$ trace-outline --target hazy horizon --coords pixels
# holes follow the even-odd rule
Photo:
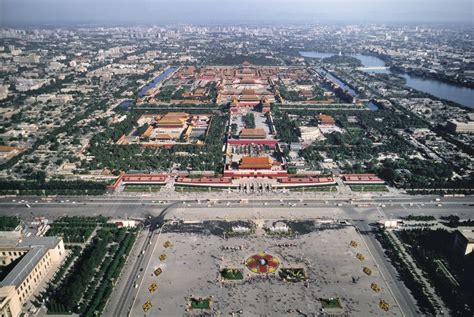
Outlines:
[[[416,23],[443,24],[468,24],[472,26],[473,9],[472,0],[455,0],[451,1],[407,0],[334,0],[330,2],[318,0],[229,0],[225,1],[209,0],[196,1],[192,0],[94,0],[1,0],[0,26],[16,26],[94,24],[111,25],[189,23],[193,24],[288,23],[361,23],[412,24]]]

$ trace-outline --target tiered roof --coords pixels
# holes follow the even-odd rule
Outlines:
[[[183,125],[188,118],[190,116],[186,113],[182,112],[170,112],[158,120],[158,125],[159,127],[168,126]]]
[[[271,158],[269,157],[242,157],[239,168],[242,169],[271,169],[273,162]]]
[[[245,128],[241,130],[240,134],[240,138],[246,139],[247,138],[262,138],[262,139],[266,138],[266,133],[264,129],[262,128]]]

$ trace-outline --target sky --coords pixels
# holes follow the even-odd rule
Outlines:
[[[204,24],[277,23],[294,23],[298,22],[321,23],[335,22],[350,23],[426,23],[473,24],[473,0],[0,0],[0,26],[30,25],[99,24],[109,25],[138,24],[164,24],[181,23]]]

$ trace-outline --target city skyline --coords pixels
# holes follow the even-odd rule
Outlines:
[[[276,23],[280,24],[289,23],[401,23],[459,24],[472,25],[472,2],[468,0],[445,1],[407,0],[392,2],[384,0],[360,0],[356,1],[338,0],[332,2],[301,0],[292,1],[284,0],[271,1],[263,0],[257,2],[246,0],[240,1],[230,0],[223,4],[214,0],[199,1],[179,0],[175,1],[163,0],[156,2],[147,0],[133,1],[127,0],[71,1],[42,0],[38,1],[24,0],[3,0],[0,24],[4,26],[67,25],[87,24],[96,25],[119,25],[184,23],[201,24],[231,24],[248,23],[261,24]]]

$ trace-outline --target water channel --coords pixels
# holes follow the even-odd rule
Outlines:
[[[406,81],[406,86],[432,95],[444,99],[452,101],[471,108],[474,108],[474,89],[463,87],[433,79],[428,79],[416,76],[412,76],[407,74],[403,74],[402,77],[404,77]],[[360,60],[364,68],[368,68],[367,72],[380,73],[390,73],[390,69],[382,69],[385,65],[384,61],[377,57],[368,55],[357,54],[352,56]],[[327,53],[311,51],[301,51],[300,53],[303,57],[318,58],[324,58],[336,55],[333,53]]]

